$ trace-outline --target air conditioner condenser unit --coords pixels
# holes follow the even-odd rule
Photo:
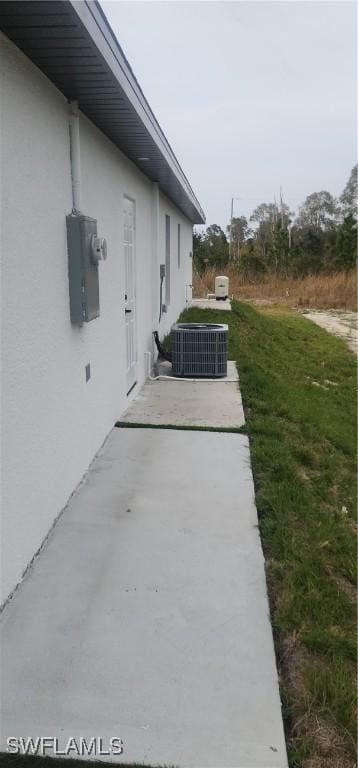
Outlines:
[[[177,323],[172,327],[171,336],[172,345],[171,350],[173,375],[180,377],[200,377],[215,378],[227,376],[228,336],[228,326],[224,324],[196,323]]]

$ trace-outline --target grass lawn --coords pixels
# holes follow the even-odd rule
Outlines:
[[[345,344],[304,318],[284,308],[274,307],[258,311],[249,305],[233,302],[231,313],[191,308],[183,313],[180,320],[190,322],[224,322],[230,324],[229,357],[237,362],[250,442],[258,512],[265,559],[290,764],[294,768],[352,768],[355,764],[356,710],[355,706],[356,614],[355,592],[356,582],[356,397],[356,360]]]

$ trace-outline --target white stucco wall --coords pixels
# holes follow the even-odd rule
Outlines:
[[[108,238],[108,260],[99,267],[101,315],[95,320],[78,328],[70,323],[65,217],[72,209],[67,102],[47,78],[11,43],[0,34],[1,115],[2,389],[1,425],[2,439],[2,547],[1,552],[2,600],[13,589],[110,430],[127,406],[125,363],[123,212],[123,195],[133,198],[136,204],[136,237],[138,384],[131,397],[135,396],[145,378],[145,350],[152,350],[152,330],[157,327],[156,318],[159,313],[159,264],[165,262],[164,247],[165,214],[170,214],[172,232],[171,305],[161,324],[161,335],[169,330],[185,303],[185,286],[191,282],[192,227],[189,221],[160,193],[157,207],[152,205],[155,192],[152,184],[85,117],[81,117],[80,126],[83,213],[98,219],[98,234]],[[177,266],[177,222],[181,224],[181,270]],[[85,366],[91,364],[91,379],[86,385]],[[158,231],[158,246],[154,249],[156,227]]]

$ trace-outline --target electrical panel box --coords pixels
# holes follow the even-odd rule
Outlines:
[[[99,316],[100,312],[99,303],[99,291],[98,262],[95,257],[93,245],[97,236],[97,221],[87,216],[72,214],[66,217],[68,254],[68,266],[71,322],[78,324],[90,321]]]

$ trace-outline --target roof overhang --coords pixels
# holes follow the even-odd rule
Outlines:
[[[175,204],[192,223],[205,224],[205,216],[195,195],[152,111],[117,41],[97,0],[0,0],[0,27],[4,34],[16,44],[69,100],[77,100],[81,110],[151,181],[158,182],[160,190]]]

